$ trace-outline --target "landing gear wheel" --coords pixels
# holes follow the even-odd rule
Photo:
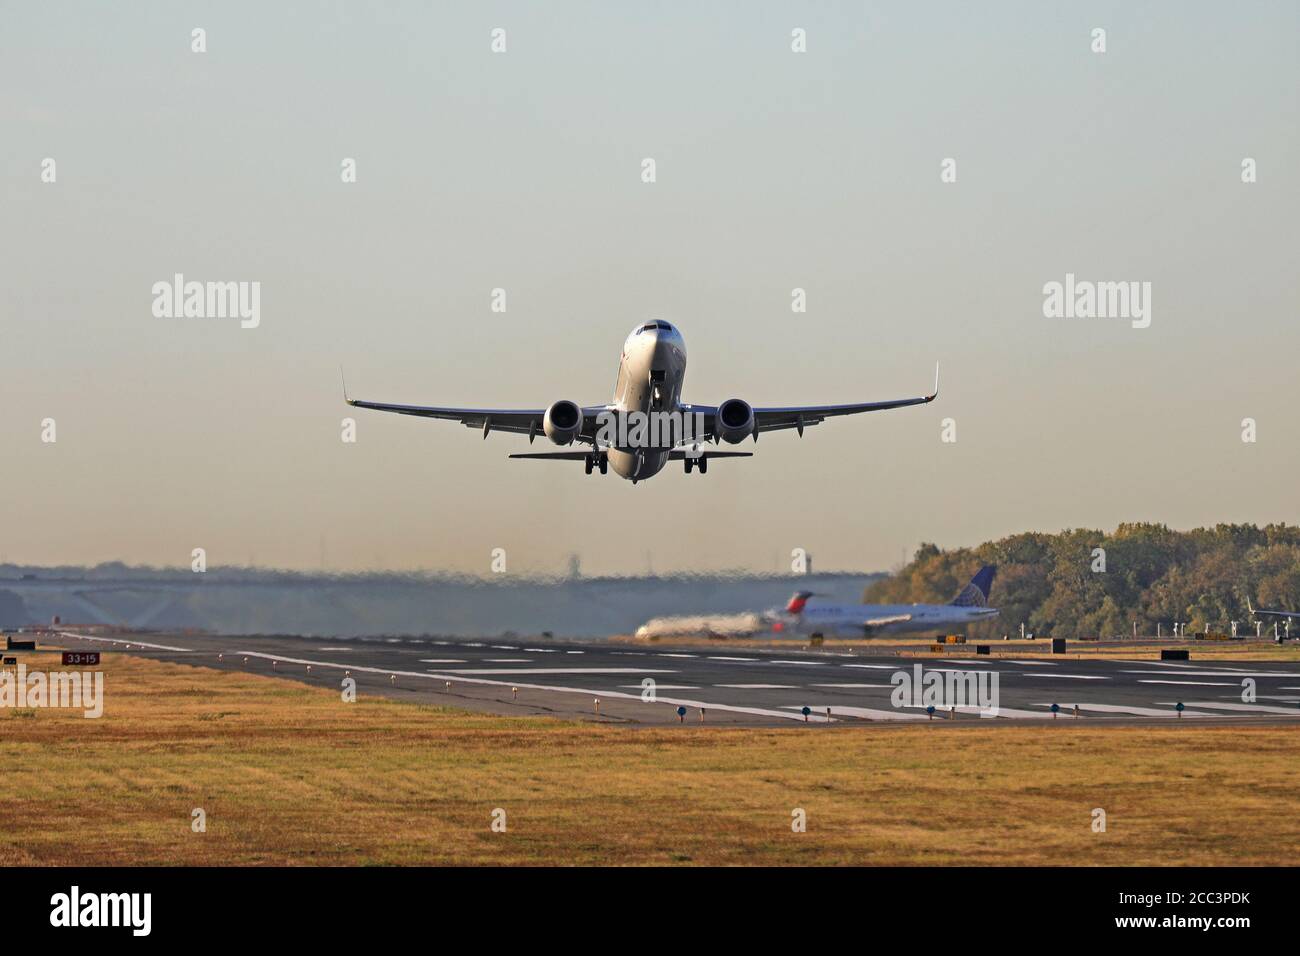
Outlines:
[[[693,459],[687,456],[684,460],[684,468],[685,474],[691,474],[693,467]]]
[[[607,474],[608,468],[608,459],[606,454],[602,453],[599,458],[598,466],[600,474],[604,475]]]
[[[707,473],[707,468],[708,460],[706,456],[701,456],[697,465],[699,473],[703,474]]]
[[[594,464],[593,456],[588,455],[584,462],[585,474],[590,475],[592,472]]]

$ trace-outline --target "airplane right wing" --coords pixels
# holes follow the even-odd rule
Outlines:
[[[467,427],[481,430],[485,438],[490,431],[498,431],[528,435],[530,440],[543,433],[543,422],[547,409],[504,409],[425,406],[370,401],[349,398],[344,383],[344,399],[349,406],[412,416],[457,421]],[[598,416],[610,407],[605,405],[580,408],[583,421],[575,440],[593,444],[598,428]]]

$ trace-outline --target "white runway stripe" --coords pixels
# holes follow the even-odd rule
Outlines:
[[[1083,711],[1095,711],[1105,713],[1115,713],[1146,717],[1169,718],[1177,718],[1178,714],[1172,706],[1157,708],[1128,705],[1115,705],[1083,702],[1079,700],[1078,705]],[[1216,715],[1185,710],[1182,717],[1211,717]],[[1076,702],[1060,703],[1062,714],[1068,712]],[[1039,706],[1050,707],[1050,703]]]
[[[1240,703],[1198,701],[1184,706],[1193,706],[1198,708],[1248,713],[1261,713],[1280,714],[1295,717],[1300,717],[1300,708],[1287,708],[1276,706]]]
[[[712,685],[719,688],[742,689],[793,689],[793,685],[763,684],[718,684]]]
[[[178,647],[159,644],[146,643],[138,640],[125,640],[102,637],[95,637],[66,632],[58,632],[60,636],[85,640],[132,646],[137,647],[182,652],[191,652],[191,648]]]
[[[916,714],[898,710],[890,710],[876,709],[853,706],[835,705],[829,705],[832,716],[845,716],[871,720],[925,720],[929,719],[928,715]],[[818,714],[822,715],[823,721],[828,704],[809,705],[814,717]],[[787,705],[787,709],[800,712],[803,705]],[[802,720],[802,713],[797,716]]]
[[[858,689],[873,688],[892,688],[897,686],[893,684],[883,683],[819,683],[810,685],[811,687],[830,688]]]
[[[463,683],[537,690],[564,693],[574,693],[588,696],[593,694],[592,689],[554,685],[517,683],[462,675],[456,672],[426,673],[344,664],[336,662],[302,659],[251,651],[242,651],[237,653],[269,660],[349,670],[386,676],[393,675],[433,680],[459,680]],[[687,699],[658,697],[655,703],[700,708],[712,711],[730,712],[792,720],[803,720],[802,716],[780,710],[740,706]],[[625,693],[615,690],[597,691],[607,697],[640,702],[640,693]],[[827,722],[824,716],[814,716],[810,718],[815,722]]]
[[[1217,670],[1200,670],[1196,671],[1186,670],[1178,673],[1189,676],[1232,677],[1242,678],[1247,677],[1272,677],[1295,678],[1300,675],[1295,672],[1279,671],[1255,671]],[[1145,670],[1126,670],[1122,673],[1169,676],[1169,671]]]
[[[1111,679],[1107,676],[1095,675],[1087,675],[1065,674],[1057,672],[1050,673],[1026,673],[1021,676],[1036,678],[1055,679],[1059,678],[1064,679],[1099,680],[1106,680]]]
[[[448,672],[452,674],[467,675],[528,675],[559,674],[576,675],[591,674],[595,675],[610,674],[666,674],[677,673],[677,670],[665,669],[607,667],[576,667],[572,668],[470,668]]]
[[[1241,685],[1227,682],[1189,681],[1168,680],[1154,679],[1139,679],[1137,683],[1150,684],[1192,686],[1236,687]]]

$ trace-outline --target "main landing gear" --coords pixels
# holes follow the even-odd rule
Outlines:
[[[587,454],[584,463],[585,473],[589,475],[592,473],[593,469],[598,467],[601,475],[607,474],[608,468],[608,461],[607,454],[603,452]]]
[[[697,458],[693,458],[688,456],[684,458],[684,469],[686,474],[691,474],[694,467],[698,470],[700,474],[706,474],[707,470],[708,458],[702,454]]]

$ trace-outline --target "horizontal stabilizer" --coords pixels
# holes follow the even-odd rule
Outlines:
[[[508,458],[515,459],[543,459],[564,460],[581,461],[590,457],[590,452],[551,452],[547,453],[524,453],[510,454]]]
[[[722,458],[752,457],[753,453],[747,452],[701,452],[694,456],[690,456],[684,451],[673,451],[669,453],[669,460],[674,461],[680,461],[692,457],[696,460],[706,459],[710,460]]]

